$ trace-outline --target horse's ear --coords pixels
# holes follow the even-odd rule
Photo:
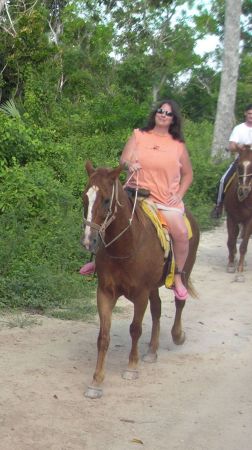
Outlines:
[[[116,180],[119,176],[122,170],[123,170],[123,167],[124,166],[120,165],[114,169],[111,170],[109,174],[113,180]]]
[[[91,161],[88,160],[85,165],[86,170],[89,176],[95,171],[95,170],[91,162]]]

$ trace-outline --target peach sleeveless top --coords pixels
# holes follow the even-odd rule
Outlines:
[[[137,129],[133,132],[136,143],[135,151],[131,158],[131,162],[138,161],[141,165],[142,169],[138,171],[138,176],[135,172],[128,182],[129,186],[134,187],[138,186],[150,190],[151,195],[151,199],[155,202],[166,206],[172,194],[178,193],[181,176],[181,165],[180,160],[185,148],[184,143],[173,139],[171,135],[162,136],[158,135],[151,131],[145,132]],[[172,207],[177,208],[183,211],[185,206],[182,201]]]

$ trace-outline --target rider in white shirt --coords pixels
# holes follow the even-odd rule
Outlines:
[[[245,122],[235,126],[230,136],[228,150],[232,153],[241,151],[244,147],[244,145],[250,145],[252,148],[252,104],[249,104],[245,110]],[[216,205],[211,213],[212,218],[218,219],[222,216],[223,207],[224,191],[228,181],[235,171],[236,169],[237,157],[231,164],[227,170],[222,177],[219,183],[218,192],[216,201]]]

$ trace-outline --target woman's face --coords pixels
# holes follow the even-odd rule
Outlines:
[[[171,106],[170,105],[165,103],[159,108],[157,110],[155,117],[155,122],[156,126],[161,127],[169,128],[171,124],[173,119],[173,115]]]

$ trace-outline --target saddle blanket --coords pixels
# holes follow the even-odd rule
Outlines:
[[[169,255],[171,260],[171,264],[169,266],[168,273],[165,280],[165,286],[168,288],[172,288],[174,282],[175,266],[174,253],[173,255],[172,243],[170,235],[168,231],[168,225],[166,220],[164,216],[160,210],[158,210],[154,203],[149,201],[141,200],[140,203],[143,210],[147,215],[155,226],[160,243],[164,251],[164,258],[167,259]],[[192,237],[192,233],[191,224],[185,214],[184,217],[185,222],[188,232],[188,238],[190,239]]]

